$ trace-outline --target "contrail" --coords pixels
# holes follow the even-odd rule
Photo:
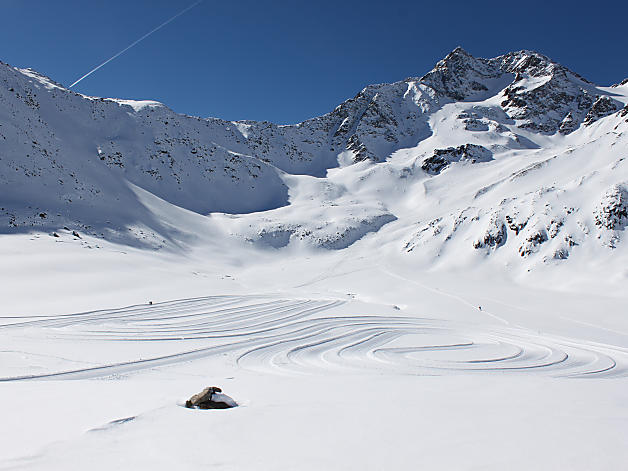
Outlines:
[[[140,42],[149,36],[165,26],[174,20],[199,4],[204,0],[199,0],[194,3],[178,13],[163,23],[158,26],[135,41],[128,46],[105,61],[81,77],[69,86],[68,88],[71,88],[90,75],[121,55]]]

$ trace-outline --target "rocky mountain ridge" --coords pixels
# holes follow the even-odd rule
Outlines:
[[[618,247],[625,224],[627,174],[624,158],[628,87],[625,82],[609,88],[599,87],[552,60],[533,51],[517,51],[490,59],[476,58],[457,47],[427,74],[393,83],[368,86],[328,114],[291,126],[264,122],[203,119],[178,114],[159,103],[89,97],[71,91],[35,71],[0,64],[0,226],[5,233],[38,230],[52,232],[64,226],[123,243],[142,241],[164,248],[190,230],[157,213],[145,198],[155,198],[201,216],[226,212],[235,215],[221,220],[226,234],[257,245],[279,248],[300,241],[331,249],[345,248],[372,232],[387,233],[384,227],[406,227],[399,250],[440,256],[452,240],[476,253],[507,253],[526,258],[542,253],[540,260],[565,259],[594,232],[605,247]],[[590,185],[584,202],[573,195]],[[466,188],[454,198],[447,189],[458,186]]]

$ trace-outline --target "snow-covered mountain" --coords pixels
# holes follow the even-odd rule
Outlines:
[[[58,236],[74,230],[122,243],[164,247],[201,240],[207,231],[261,247],[311,246],[342,250],[369,235],[371,242],[429,263],[448,259],[457,264],[485,258],[507,264],[529,265],[560,263],[576,254],[595,259],[626,254],[624,230],[628,222],[628,82],[601,88],[537,52],[520,51],[489,59],[475,58],[458,47],[423,76],[367,87],[326,115],[294,125],[277,125],[267,122],[203,119],[178,114],[159,103],[87,97],[69,90],[34,71],[0,64],[0,227],[2,232],[44,231]]]
[[[326,115],[294,125],[198,118],[178,114],[159,103],[96,98],[77,94],[35,72],[0,64],[0,347],[0,415],[4,432],[0,445],[0,469],[23,470],[113,469],[338,470],[422,469],[553,470],[624,469],[628,458],[628,341],[628,239],[628,80],[611,87],[598,87],[538,53],[522,51],[490,59],[474,58],[458,47],[424,76],[368,87]],[[209,386],[219,386],[242,407],[220,411],[197,411],[184,408],[187,399]]]

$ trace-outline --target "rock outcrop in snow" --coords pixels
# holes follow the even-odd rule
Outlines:
[[[466,144],[458,147],[451,147],[444,149],[435,149],[433,155],[425,160],[422,165],[423,170],[431,174],[437,174],[451,164],[456,162],[467,161],[471,163],[482,162],[489,162],[492,158],[492,153],[487,149],[481,146],[473,144]]]
[[[606,192],[595,213],[595,224],[605,229],[612,230],[623,230],[628,223],[628,188],[625,183],[620,185],[615,185]]]
[[[223,394],[221,388],[217,387],[208,387],[199,393],[192,396],[185,404],[185,408],[198,409],[226,409],[236,407],[237,403],[232,398],[225,394]]]

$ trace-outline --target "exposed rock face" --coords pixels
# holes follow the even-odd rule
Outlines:
[[[519,248],[519,253],[522,257],[526,257],[535,251],[538,246],[544,243],[549,240],[549,238],[546,229],[541,227],[533,230],[528,233],[523,243]],[[566,258],[567,254],[566,255],[561,258]]]
[[[485,82],[500,78],[503,74],[490,60],[474,58],[460,47],[457,48],[436,64],[435,68],[420,79],[421,82],[435,90],[439,93],[455,101],[464,101],[477,98],[490,89]]]
[[[475,249],[486,248],[496,249],[502,246],[506,242],[507,236],[507,230],[506,226],[496,214],[491,219],[488,227],[482,237],[474,242],[473,245]]]
[[[615,111],[618,103],[607,97],[601,97],[592,84],[573,72],[543,55],[525,50],[511,53],[491,59],[475,58],[460,48],[456,49],[438,63],[434,69],[420,79],[422,83],[434,89],[437,94],[456,101],[472,101],[490,93],[496,93],[503,89],[502,107],[509,117],[516,120],[519,127],[546,134],[552,134],[558,131],[564,134],[572,133],[587,116],[590,123]]]
[[[559,130],[564,120],[570,115],[572,120],[580,122],[593,104],[595,97],[591,95],[590,84],[573,72],[540,54],[527,51],[507,54],[501,58],[501,64],[502,70],[515,74],[514,80],[504,91],[504,100],[501,104],[505,111],[514,119],[522,121],[519,126],[523,128],[546,134],[552,134]],[[571,132],[575,127],[563,127],[563,132]]]
[[[487,149],[482,146],[471,144],[466,144],[458,147],[451,147],[443,149],[435,149],[433,155],[423,161],[422,168],[426,172],[434,175],[439,173],[452,163],[462,161],[468,161],[472,163],[492,161],[492,153]]]
[[[516,215],[515,217],[508,215],[506,215],[505,218],[506,222],[511,230],[515,232],[515,235],[518,235],[521,230],[524,229],[528,221],[527,220],[520,221],[516,219]]]
[[[366,160],[383,161],[391,153],[399,148],[414,145],[431,134],[427,121],[426,113],[436,108],[436,103],[426,88],[411,81],[368,86],[356,96],[341,105],[323,119],[335,121],[330,128],[334,129],[331,146],[333,152],[351,151],[354,162]]]
[[[477,113],[473,112],[464,112],[458,115],[458,117],[465,125],[465,130],[472,131],[489,131],[489,125],[483,117]]]
[[[577,120],[576,120],[570,111],[560,124],[558,130],[560,134],[568,134],[576,130],[579,124]]]
[[[207,387],[201,392],[193,396],[186,402],[185,406],[186,408],[209,409],[224,409],[236,407],[237,403],[233,399],[226,395],[222,394],[222,390],[218,387]]]
[[[618,107],[616,103],[612,99],[608,97],[598,97],[598,98],[593,105],[587,114],[583,122],[584,125],[589,125],[600,119],[613,113],[617,111]]]
[[[595,223],[598,227],[610,230],[621,230],[625,228],[628,223],[628,188],[623,184],[619,184],[611,187],[604,196],[595,214]]]
[[[263,161],[277,163],[277,153],[288,156],[291,163],[279,166],[288,172],[297,162],[300,168],[313,167],[315,161],[323,156],[329,166],[334,155],[348,150],[356,161],[370,160],[379,162],[399,148],[415,145],[431,133],[426,121],[427,115],[449,101],[471,101],[483,99],[503,91],[502,107],[509,119],[515,119],[518,127],[546,134],[574,132],[585,119],[590,123],[613,112],[619,103],[607,97],[601,97],[595,86],[575,73],[541,54],[525,50],[511,53],[491,59],[475,58],[459,47],[436,64],[433,70],[422,76],[390,84],[370,85],[326,115],[306,121],[296,126],[278,126],[271,123],[246,122],[249,128],[247,140],[255,154],[261,156]],[[487,125],[470,116],[466,128],[475,131],[487,131]],[[320,174],[321,170],[307,170],[311,174]]]

